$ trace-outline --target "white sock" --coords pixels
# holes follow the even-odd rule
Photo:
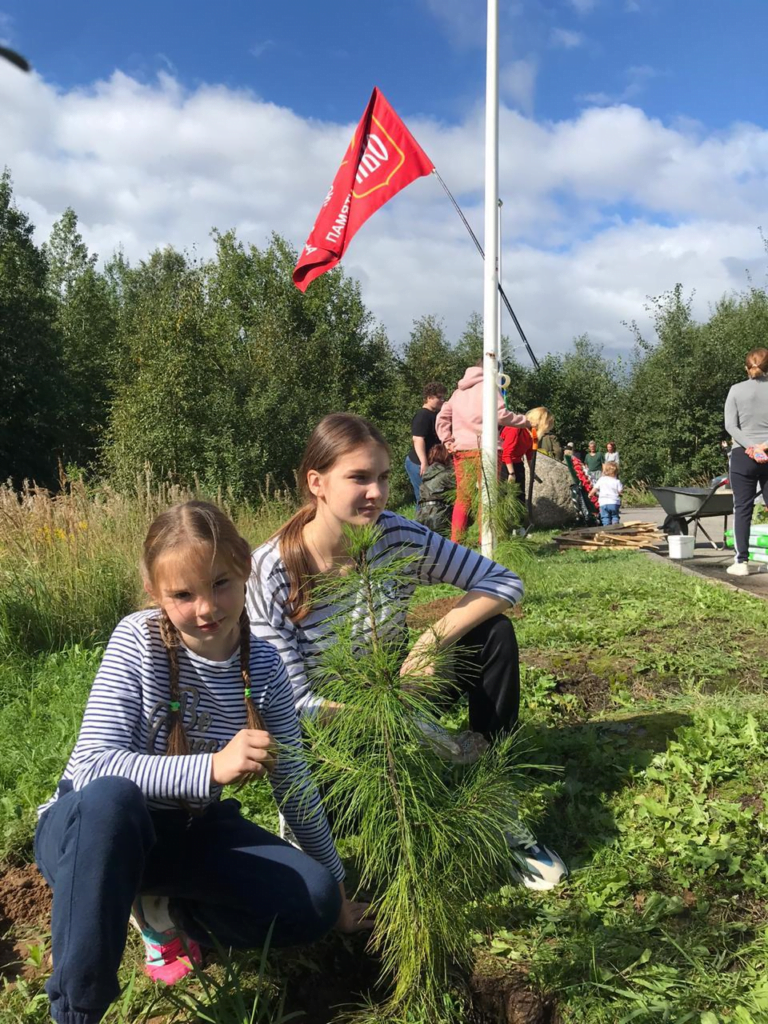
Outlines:
[[[169,913],[169,898],[160,896],[142,895],[139,900],[143,917],[149,927],[154,931],[161,933],[177,929]]]

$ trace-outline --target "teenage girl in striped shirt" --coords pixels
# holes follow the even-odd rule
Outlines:
[[[318,423],[310,439],[297,475],[306,503],[272,538],[253,553],[253,568],[248,587],[248,607],[253,630],[275,646],[285,662],[299,713],[312,713],[325,703],[312,689],[311,676],[323,648],[333,642],[333,626],[338,620],[338,609],[322,600],[313,600],[312,585],[318,575],[343,571],[350,561],[345,551],[344,527],[378,523],[382,535],[367,555],[370,562],[379,565],[409,555],[409,580],[380,588],[376,624],[368,623],[365,605],[343,609],[355,622],[363,649],[365,634],[373,629],[405,644],[407,603],[418,584],[448,583],[466,591],[460,602],[421,636],[404,659],[402,674],[422,666],[435,644],[456,650],[456,682],[468,697],[470,729],[489,740],[516,727],[519,707],[519,655],[512,622],[504,613],[523,596],[522,581],[509,569],[437,534],[418,523],[385,510],[389,490],[390,454],[385,440],[372,423],[351,414],[331,414]],[[528,887],[548,890],[565,878],[567,871],[559,856],[539,843],[519,821],[513,821],[508,832],[512,873]]]

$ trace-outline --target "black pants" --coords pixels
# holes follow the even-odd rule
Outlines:
[[[491,740],[499,733],[509,731],[515,727],[519,715],[520,683],[519,654],[514,628],[510,619],[503,615],[496,615],[477,626],[459,640],[454,647],[456,654],[456,682],[460,690],[468,696],[470,728]]]
[[[768,507],[768,463],[758,463],[748,457],[742,447],[734,447],[730,456],[729,478],[733,492],[734,506],[734,529],[736,556],[737,562],[748,562],[749,533],[758,486]]]
[[[513,469],[513,475],[510,476],[510,480],[514,479],[519,495],[520,501],[525,501],[526,485],[526,476],[524,464],[521,460],[520,462],[512,463]]]

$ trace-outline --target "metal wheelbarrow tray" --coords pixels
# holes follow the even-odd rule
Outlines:
[[[722,516],[724,520],[724,534],[727,527],[727,517],[733,513],[733,496],[727,479],[719,479],[707,488],[695,488],[651,487],[651,492],[656,498],[666,515],[662,528],[664,534],[687,535],[689,524],[694,522],[694,541],[700,528],[712,546],[717,549],[717,545],[700,522],[704,518]]]

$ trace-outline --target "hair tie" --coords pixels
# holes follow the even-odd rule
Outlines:
[[[250,698],[251,696],[251,689],[250,687],[246,687],[244,691],[245,698]]]
[[[180,712],[180,701],[171,701],[169,705],[172,712]]]

